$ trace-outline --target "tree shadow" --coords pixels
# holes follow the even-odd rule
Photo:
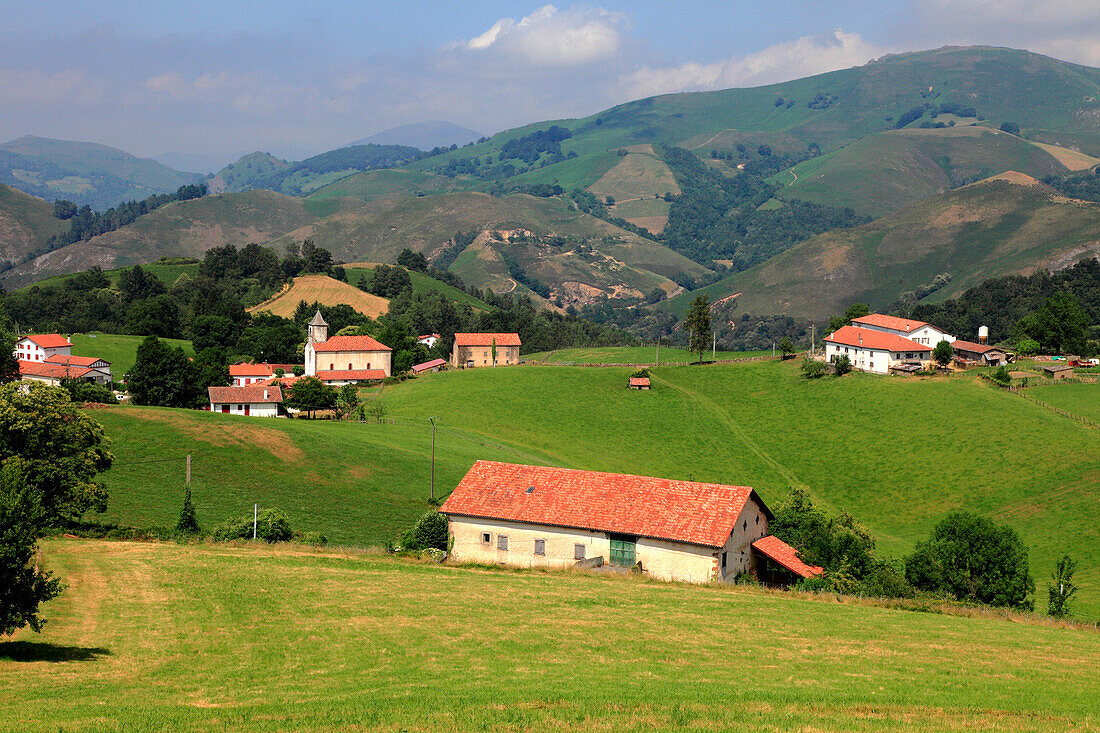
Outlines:
[[[0,642],[0,660],[7,660],[19,662],[52,662],[91,661],[103,656],[110,656],[110,649],[99,647],[86,647],[62,645],[45,642],[23,641],[11,641],[9,642]]]

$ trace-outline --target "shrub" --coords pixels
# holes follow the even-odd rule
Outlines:
[[[862,580],[859,591],[868,596],[899,598],[912,598],[915,594],[914,588],[906,579],[904,573],[904,567],[900,562],[895,561],[891,562],[875,562],[871,570]]]
[[[177,532],[188,534],[196,534],[200,532],[200,528],[192,501],[190,487],[188,486],[185,491],[184,501],[179,514],[176,527]]]
[[[823,376],[827,370],[826,365],[822,362],[807,358],[802,361],[801,370],[804,377],[808,379],[815,379]]]
[[[326,536],[319,532],[307,532],[301,534],[298,538],[299,543],[320,547],[326,546],[328,541]]]
[[[990,378],[995,382],[1003,386],[1007,386],[1012,382],[1012,378],[1008,369],[1007,366],[1002,365],[995,370],[990,374]]]
[[[631,374],[631,378],[648,378],[650,375],[648,368],[643,368],[638,370]]]
[[[833,362],[836,376],[839,377],[851,372],[851,361],[848,355],[843,354],[833,358]]]
[[[1017,345],[1017,351],[1020,356],[1032,356],[1038,353],[1040,345],[1035,339],[1025,338],[1020,341]]]
[[[274,508],[270,508],[259,512],[256,518],[256,537],[270,543],[290,540],[295,537],[286,513]],[[253,518],[250,514],[239,519],[227,520],[213,530],[214,539],[220,541],[228,541],[240,539],[251,539],[253,535]]]
[[[802,579],[796,583],[795,588],[797,590],[811,592],[817,592],[829,590],[831,589],[830,581],[821,576],[814,576],[814,577]]]
[[[437,511],[429,511],[420,517],[414,526],[412,534],[418,549],[435,548],[441,550],[446,550],[448,541],[448,520],[447,515]]]
[[[109,404],[114,404],[118,401],[110,388],[105,385],[92,382],[69,379],[63,379],[60,386],[68,392],[72,401],[77,402]]]

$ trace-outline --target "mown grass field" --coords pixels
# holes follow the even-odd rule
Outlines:
[[[890,610],[731,587],[692,587],[586,574],[515,572],[420,564],[379,556],[318,553],[293,549],[54,540],[44,544],[44,561],[70,585],[64,595],[47,606],[50,622],[40,637],[24,631],[0,645],[0,731],[115,730],[267,731],[608,730],[1052,731],[1094,730],[1100,713],[1100,633],[1083,630]]]
[[[272,298],[249,309],[249,313],[267,312],[286,318],[292,318],[299,303],[303,300],[307,303],[317,302],[327,306],[346,304],[362,314],[375,319],[387,311],[389,304],[388,300],[361,290],[354,285],[340,281],[326,275],[313,274],[295,277],[289,288],[282,291]]]
[[[136,361],[137,348],[146,337],[134,335],[108,334],[99,332],[80,334],[73,334],[69,339],[73,343],[72,354],[77,356],[98,357],[110,362],[112,374],[116,381],[122,381],[123,376],[131,369]],[[172,346],[181,348],[189,355],[194,355],[194,350],[190,340],[174,339],[161,339]]]
[[[523,355],[523,359],[529,362],[572,364],[655,364],[658,357],[661,364],[686,364],[698,361],[698,354],[682,349],[663,346],[658,351],[655,345],[634,347],[600,347],[561,349],[547,352],[540,352]],[[714,357],[719,360],[742,359],[770,355],[772,352],[757,352],[717,351]],[[703,358],[708,361],[712,358],[711,351],[707,349]]]
[[[1096,503],[1100,474],[1100,432],[969,376],[907,380],[859,374],[807,382],[799,376],[798,363],[769,360],[725,365],[660,367],[652,370],[654,390],[642,393],[625,388],[631,367],[533,366],[442,372],[384,388],[379,400],[398,425],[269,420],[176,411],[120,407],[96,412],[115,441],[116,465],[105,476],[112,492],[108,518],[136,524],[173,524],[179,507],[184,453],[195,452],[195,495],[200,521],[208,525],[258,503],[285,509],[300,530],[321,530],[340,543],[373,543],[400,533],[425,507],[431,432],[425,419],[437,415],[437,489],[445,495],[477,458],[750,485],[772,506],[781,502],[792,486],[805,486],[828,509],[849,511],[876,535],[880,557],[902,557],[951,509],[967,509],[1015,527],[1027,544],[1040,607],[1045,603],[1045,583],[1056,558],[1067,552],[1080,562],[1078,614],[1100,619],[1100,529]]]

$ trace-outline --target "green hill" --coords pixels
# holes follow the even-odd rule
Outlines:
[[[1088,254],[1100,254],[1100,205],[1065,198],[1025,176],[1009,175],[1002,179],[984,181],[944,193],[862,226],[829,232],[800,243],[762,264],[702,289],[712,301],[736,294],[736,307],[740,313],[775,314],[821,319],[843,312],[852,302],[868,302],[873,310],[887,307],[903,293],[931,284],[938,274],[951,274],[951,282],[927,297],[937,301],[954,296],[988,278],[1068,265]],[[688,293],[668,301],[667,308],[682,314],[695,293]]]
[[[308,197],[312,200],[322,200],[343,197],[351,197],[367,201],[385,198],[406,198],[470,190],[484,183],[480,181],[470,179],[452,178],[406,169],[384,169],[360,173],[347,177],[318,189]]]
[[[127,200],[141,200],[153,194],[173,192],[183,185],[195,182],[197,175],[177,171],[153,160],[140,158],[120,150],[99,144],[58,140],[31,136],[27,136],[0,144],[0,182],[48,200],[61,198],[88,205],[97,210],[103,210]]]
[[[894,610],[856,602],[727,586],[688,587],[623,577],[452,567],[376,555],[302,548],[60,540],[43,542],[43,562],[68,584],[63,595],[43,607],[49,622],[40,636],[26,629],[0,645],[0,728],[51,732],[58,729],[294,731],[378,730],[591,731],[767,730],[772,731],[1087,731],[1094,727],[1100,694],[1095,672],[1100,636],[1090,630]]]
[[[240,246],[253,242],[265,242],[286,232],[317,221],[319,217],[309,212],[313,206],[301,199],[267,191],[251,191],[240,193],[214,195],[167,205],[118,230],[61,248],[17,267],[3,274],[3,283],[8,288],[21,286],[54,274],[82,271],[96,265],[106,268],[151,262],[167,257],[202,257],[206,249],[231,243]]]
[[[74,334],[69,337],[73,344],[72,353],[77,356],[98,357],[110,362],[114,381],[123,381],[123,377],[133,366],[136,361],[137,348],[146,337],[133,335],[109,334],[98,332],[82,334]],[[171,346],[181,348],[189,355],[194,355],[194,350],[190,341],[179,339],[161,339]]]
[[[303,530],[319,530],[344,543],[378,543],[403,529],[422,508],[428,481],[431,432],[425,418],[438,415],[436,491],[447,493],[476,457],[752,485],[770,505],[780,502],[791,486],[805,485],[828,508],[849,511],[876,535],[881,557],[906,554],[948,510],[967,509],[1015,526],[1030,548],[1031,570],[1040,588],[1055,558],[1068,551],[1080,564],[1080,612],[1091,619],[1100,616],[1100,528],[1092,489],[1100,478],[1100,433],[1019,396],[998,390],[972,376],[938,379],[899,379],[860,374],[819,381],[802,380],[796,363],[770,360],[708,367],[666,366],[652,370],[655,388],[647,393],[624,388],[632,369],[541,366],[443,372],[385,388],[379,398],[393,424],[260,420],[182,411],[116,408],[95,413],[106,424],[118,461],[105,476],[112,493],[108,517],[133,524],[171,524],[178,510],[178,484],[161,461],[195,453],[199,520],[207,525],[256,501],[287,510]]]
[[[207,181],[211,193],[238,192],[249,190],[262,180],[290,168],[291,164],[267,153],[257,151],[245,156],[223,168]]]
[[[451,285],[414,270],[408,270],[412,284],[413,292],[418,293],[439,292],[451,301],[464,303],[474,308],[484,310],[491,310],[490,306],[482,300]],[[345,266],[348,276],[348,281],[357,285],[361,279],[369,279],[374,269],[371,265],[362,263],[350,263]]]
[[[43,246],[52,235],[61,233],[67,225],[54,217],[52,204],[10,186],[0,184],[0,262],[18,263],[31,253]]]
[[[1010,170],[1021,172],[1036,178],[1067,171],[1066,167],[1045,150],[1018,137],[980,126],[938,128],[883,132],[868,136],[834,153],[808,160],[775,177],[788,186],[779,194],[784,198],[796,198],[827,205],[852,207],[859,214],[879,217],[936,194]]]

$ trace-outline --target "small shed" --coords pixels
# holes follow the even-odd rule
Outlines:
[[[443,358],[438,358],[433,360],[412,366],[411,369],[414,374],[419,374],[427,372],[437,372],[447,363]]]
[[[1045,376],[1049,377],[1055,380],[1063,380],[1069,378],[1073,373],[1073,368],[1068,363],[1057,363],[1045,364],[1040,367]]]
[[[650,377],[630,377],[628,383],[629,389],[644,390],[650,390],[651,388]]]

